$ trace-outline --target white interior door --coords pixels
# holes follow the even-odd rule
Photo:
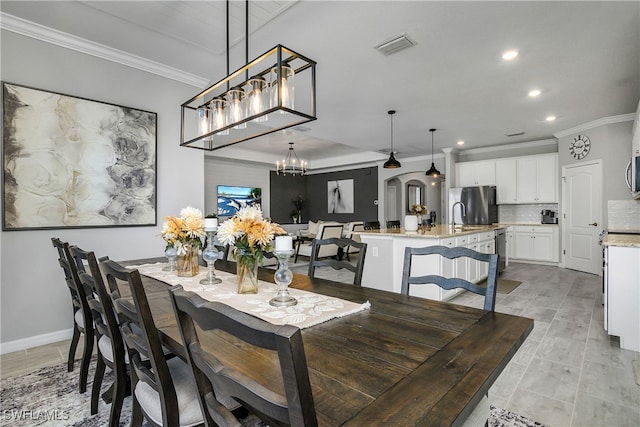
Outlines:
[[[563,166],[563,211],[562,219],[563,263],[565,267],[594,274],[600,274],[602,263],[602,251],[598,241],[598,236],[603,227],[602,220],[602,164],[600,159],[592,162]]]

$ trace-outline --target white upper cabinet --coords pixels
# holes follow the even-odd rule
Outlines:
[[[557,203],[557,155],[553,155],[537,156],[530,156],[517,158],[516,169],[517,203]]]
[[[510,158],[508,159],[504,159],[496,160],[496,182],[497,204],[513,204],[517,203],[516,159]]]
[[[496,185],[496,178],[495,161],[479,161],[477,162],[468,162],[456,164],[456,186],[460,187],[486,185]]]

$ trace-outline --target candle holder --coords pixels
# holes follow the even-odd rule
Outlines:
[[[177,251],[175,247],[170,247],[165,250],[165,256],[167,257],[168,261],[168,265],[162,268],[162,271],[173,272],[173,271],[177,271]]]
[[[207,248],[203,252],[203,258],[207,263],[207,273],[206,277],[202,279],[199,283],[205,285],[212,285],[217,284],[223,281],[215,275],[215,268],[214,264],[218,257],[218,250],[215,248],[214,243],[215,235],[217,234],[217,230],[205,230],[207,235]]]
[[[270,305],[278,307],[295,305],[299,302],[289,294],[288,287],[292,281],[293,277],[293,274],[289,268],[288,265],[289,258],[294,254],[294,249],[288,250],[276,250],[275,254],[279,261],[279,265],[277,270],[274,275],[277,288],[276,296],[269,301]]]

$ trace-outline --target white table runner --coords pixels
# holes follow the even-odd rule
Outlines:
[[[137,269],[142,274],[172,285],[182,285],[184,289],[196,293],[208,301],[221,302],[239,310],[276,325],[290,324],[297,326],[302,329],[319,324],[334,318],[338,318],[371,308],[369,302],[358,304],[338,298],[290,288],[289,293],[298,300],[298,304],[290,307],[274,307],[269,304],[269,300],[275,296],[276,290],[275,284],[259,280],[258,294],[238,295],[237,290],[237,284],[236,275],[216,270],[216,276],[221,279],[222,283],[214,285],[203,285],[198,282],[205,277],[208,269],[201,267],[199,275],[192,277],[178,277],[175,272],[162,271],[166,263],[157,263],[133,266],[128,267]]]

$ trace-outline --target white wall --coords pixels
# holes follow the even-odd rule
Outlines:
[[[630,159],[633,121],[629,120],[621,122],[599,126],[569,135],[560,137],[558,141],[559,161],[559,169],[561,173],[563,166],[583,162],[587,160],[602,159],[603,163],[603,206],[602,210],[605,227],[608,222],[607,215],[607,201],[612,200],[618,200],[633,199],[625,183],[624,174],[627,163]],[[588,157],[582,160],[575,160],[569,153],[570,144],[578,133],[586,135],[591,139],[591,149]]]
[[[163,255],[164,243],[159,236],[164,216],[178,214],[181,208],[188,205],[204,208],[204,164],[202,151],[179,147],[180,115],[179,105],[200,89],[131,68],[6,31],[1,32],[1,62],[0,77],[4,81],[115,104],[151,111],[158,113],[157,130],[157,227],[23,231],[2,232],[0,239],[1,263],[1,349],[3,353],[69,337],[72,324],[71,305],[68,291],[63,279],[63,273],[57,262],[57,253],[49,239],[54,236],[86,249],[95,251],[98,256],[106,255],[117,260]]]

